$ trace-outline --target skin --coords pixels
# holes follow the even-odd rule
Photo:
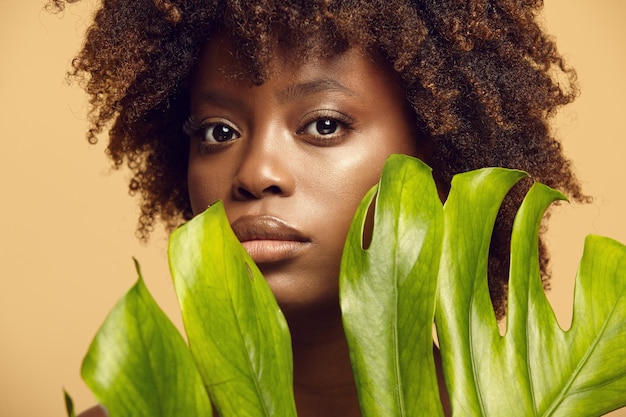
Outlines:
[[[386,158],[396,152],[424,158],[426,151],[418,147],[411,117],[402,92],[392,72],[356,47],[328,59],[315,58],[315,53],[301,64],[291,63],[286,52],[277,48],[266,83],[255,85],[238,71],[243,66],[227,38],[217,36],[207,43],[201,54],[191,87],[191,122],[185,127],[190,135],[188,180],[190,201],[196,215],[218,200],[222,200],[233,229],[262,271],[289,323],[294,351],[294,390],[299,416],[353,417],[360,414],[338,302],[338,277],[342,249],[355,210],[363,196],[378,180]],[[95,409],[84,417],[102,416]]]

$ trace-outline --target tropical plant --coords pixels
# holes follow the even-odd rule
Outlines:
[[[546,207],[562,194],[536,183],[519,210],[513,230],[506,334],[500,334],[486,285],[489,243],[498,208],[509,189],[526,174],[518,171],[492,168],[456,175],[446,205],[441,204],[428,166],[407,156],[391,156],[386,165],[379,184],[366,195],[358,209],[345,245],[340,276],[341,307],[363,416],[442,416],[433,356],[432,323],[436,322],[446,383],[455,416],[594,416],[626,405],[626,247],[608,238],[588,236],[577,279],[573,323],[568,331],[561,330],[540,284],[537,249],[539,224]],[[259,271],[231,231],[222,205],[218,203],[172,234],[169,252],[170,266],[182,312],[189,347],[149,294],[140,275],[137,283],[115,306],[96,336],[83,363],[82,376],[111,417],[138,416],[211,416],[213,406],[222,417],[261,416],[295,416],[289,331],[275,299]],[[375,199],[375,223],[371,243],[362,240],[365,217]]]

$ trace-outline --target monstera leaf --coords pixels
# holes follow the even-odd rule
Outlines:
[[[417,414],[431,416],[442,415],[438,392],[433,353],[432,329],[437,285],[437,275],[443,235],[443,223],[442,206],[429,167],[419,161],[396,155],[388,160],[378,187],[370,191],[359,207],[348,235],[342,260],[340,282],[342,315],[354,370],[361,408],[365,416],[408,416]],[[368,248],[363,248],[362,236],[366,215],[377,190],[377,196],[374,227],[371,244]]]
[[[446,383],[454,416],[595,416],[626,404],[626,247],[614,241],[592,235],[587,241],[577,280],[573,324],[567,332],[560,329],[543,291],[538,269],[537,240],[540,220],[546,207],[561,194],[537,184],[531,189],[517,216],[513,232],[506,335],[500,335],[487,289],[487,260],[491,235],[498,208],[507,191],[525,174],[515,170],[487,169],[459,175],[454,179],[448,200],[442,208],[429,168],[416,159],[393,155],[385,166],[379,186],[370,191],[360,205],[347,239],[341,267],[340,288],[341,306],[361,406],[364,417],[442,415],[433,356],[432,323],[436,322]],[[172,234],[170,245],[170,265],[185,324],[189,347],[151,297],[141,279],[115,307],[96,336],[83,363],[82,376],[112,417],[141,416],[212,416],[214,406],[220,416],[296,416],[292,385],[292,362],[290,338],[286,322],[265,280],[232,232],[220,202]],[[362,241],[369,211],[375,200],[372,243]],[[68,397],[68,413],[73,408]]]
[[[443,359],[446,382],[455,416],[596,416],[626,405],[626,247],[612,240],[596,236],[588,236],[577,278],[573,322],[568,332],[560,328],[543,290],[539,272],[538,239],[540,220],[547,206],[555,200],[564,198],[561,194],[540,184],[535,184],[526,197],[516,217],[512,234],[507,326],[505,336],[500,335],[489,298],[487,286],[487,258],[491,233],[500,202],[508,190],[523,174],[519,172],[499,169],[487,169],[459,175],[453,181],[452,190],[445,206],[445,233],[440,272],[436,321]]]
[[[393,156],[388,162],[380,182],[372,245],[363,250],[361,238],[366,211],[372,202],[374,190],[364,199],[348,237],[342,263],[341,289],[343,316],[363,412],[367,417],[441,415],[436,387],[433,382],[432,357],[427,354],[432,342],[424,337],[429,331],[433,277],[438,263],[436,254],[443,236],[438,282],[436,320],[446,381],[454,416],[596,416],[626,405],[626,247],[609,239],[592,236],[588,238],[578,277],[573,325],[567,333],[560,329],[544,293],[539,273],[538,246],[539,223],[547,206],[556,199],[564,198],[560,193],[538,184],[531,189],[517,216],[513,232],[508,322],[506,336],[500,336],[487,285],[487,265],[491,234],[500,204],[511,187],[526,175],[520,171],[490,168],[456,176],[444,208],[444,228],[439,226],[436,192],[427,168],[409,157]]]

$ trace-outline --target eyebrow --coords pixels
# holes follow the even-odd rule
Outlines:
[[[231,108],[239,108],[243,106],[243,102],[239,99],[235,98],[227,93],[219,90],[213,90],[211,89],[202,91],[200,95],[200,100],[205,103],[211,103],[219,106]]]
[[[330,78],[321,78],[310,81],[291,85],[276,93],[278,101],[282,104],[289,102],[295,101],[304,97],[318,93],[325,92],[341,92],[353,96],[358,95],[352,90],[335,80]],[[212,103],[220,106],[234,108],[241,108],[244,104],[242,100],[235,98],[228,93],[217,90],[209,89],[201,92],[200,97],[201,102]]]
[[[356,93],[347,87],[335,80],[330,78],[320,78],[322,79],[317,79],[307,82],[291,85],[277,93],[277,97],[280,103],[283,104],[287,102],[295,101],[306,96],[322,92],[328,92],[330,91],[346,93],[354,97]]]

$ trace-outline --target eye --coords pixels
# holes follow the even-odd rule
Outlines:
[[[348,116],[340,112],[332,110],[319,110],[307,114],[303,119],[302,128],[298,130],[298,134],[304,136],[305,140],[313,144],[321,146],[330,146],[341,142],[352,128],[353,120]]]
[[[340,129],[340,125],[338,121],[328,118],[324,119],[321,119],[308,124],[303,130],[303,133],[311,135],[331,135],[337,132],[338,129]]]
[[[238,131],[228,123],[224,121],[208,121],[201,123],[197,123],[191,118],[185,122],[183,128],[184,132],[189,136],[197,139],[204,144],[208,145],[215,144],[220,144],[240,138],[241,136],[240,132]]]
[[[203,128],[197,133],[201,133],[200,139],[212,143],[220,143],[229,141],[240,137],[239,133],[234,129],[226,124],[218,123],[211,123],[203,126]]]

